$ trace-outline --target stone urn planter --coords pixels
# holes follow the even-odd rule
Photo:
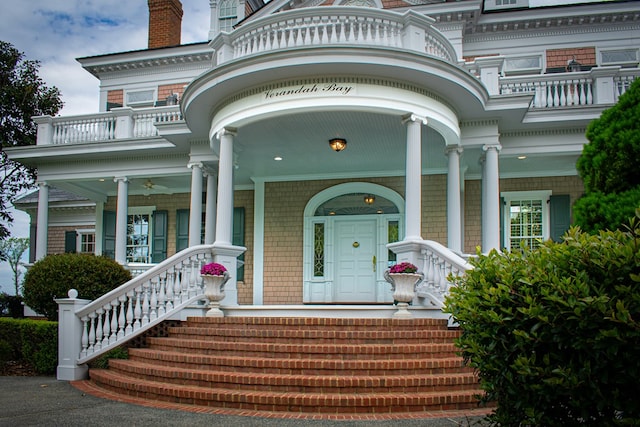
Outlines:
[[[211,263],[203,266],[201,270],[201,275],[203,279],[204,289],[204,293],[209,302],[209,309],[206,314],[207,317],[223,317],[224,314],[220,308],[220,301],[225,298],[224,287],[230,276],[223,265],[215,263]]]
[[[414,317],[408,310],[409,303],[414,299],[416,286],[423,280],[424,275],[417,272],[417,267],[409,263],[401,263],[384,272],[384,277],[386,281],[390,283],[393,294],[398,310],[393,314],[393,318],[397,318],[406,319]]]

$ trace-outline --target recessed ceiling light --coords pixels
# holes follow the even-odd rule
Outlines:
[[[522,160],[526,159],[528,157],[525,155],[521,155],[517,157],[517,159]]]
[[[99,181],[99,182],[103,182],[106,180],[104,178],[100,178]]]
[[[276,161],[280,161],[284,159],[280,156],[275,156],[274,159]]]

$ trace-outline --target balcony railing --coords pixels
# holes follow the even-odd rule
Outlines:
[[[211,47],[216,51],[215,60],[217,65],[236,59],[260,53],[303,47],[347,45],[354,46],[381,46],[412,50],[431,55],[453,64],[457,64],[457,56],[454,47],[440,31],[433,26],[434,19],[413,11],[408,11],[403,14],[380,9],[342,6],[338,7],[324,6],[316,8],[306,8],[291,10],[271,15],[238,27],[231,33],[222,33],[211,42]]]
[[[141,109],[123,108],[116,108],[108,112],[87,115],[62,117],[41,116],[33,118],[38,126],[37,145],[58,145],[78,143],[105,142],[121,139],[153,137],[159,134],[155,124],[173,122],[182,120],[182,115],[179,106],[162,107]]]

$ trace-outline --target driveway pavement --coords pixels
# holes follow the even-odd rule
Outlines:
[[[209,414],[152,408],[111,401],[85,394],[64,381],[59,381],[52,377],[36,377],[2,376],[0,380],[0,426],[14,427],[29,426],[90,426],[94,427],[109,426],[185,426],[194,427],[198,426],[251,427],[263,426],[282,427],[306,426],[317,427],[337,426],[346,427],[437,427],[478,426],[482,425],[478,419],[444,418],[437,419],[366,421],[343,421],[287,419],[249,417]]]

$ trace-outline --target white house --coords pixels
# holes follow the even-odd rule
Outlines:
[[[77,59],[100,82],[99,112],[69,117],[38,117],[38,145],[7,149],[10,158],[38,168],[39,197],[18,204],[30,213],[34,224],[36,260],[50,253],[85,250],[109,256],[141,274],[110,303],[114,313],[133,301],[142,283],[153,283],[164,300],[200,285],[195,275],[185,285],[186,275],[211,256],[233,272],[223,304],[231,307],[298,306],[388,305],[394,300],[382,273],[400,259],[416,263],[427,276],[414,305],[437,308],[446,289],[446,274],[466,269],[464,258],[480,247],[483,252],[561,236],[571,223],[571,205],[584,191],[574,165],[585,143],[585,126],[619,98],[639,74],[640,10],[638,1],[611,1],[538,8],[533,0],[383,0],[273,1],[211,0],[210,41],[180,45],[180,0],[150,0],[149,49]],[[91,223],[69,221],[51,199],[55,187],[90,205]]]

